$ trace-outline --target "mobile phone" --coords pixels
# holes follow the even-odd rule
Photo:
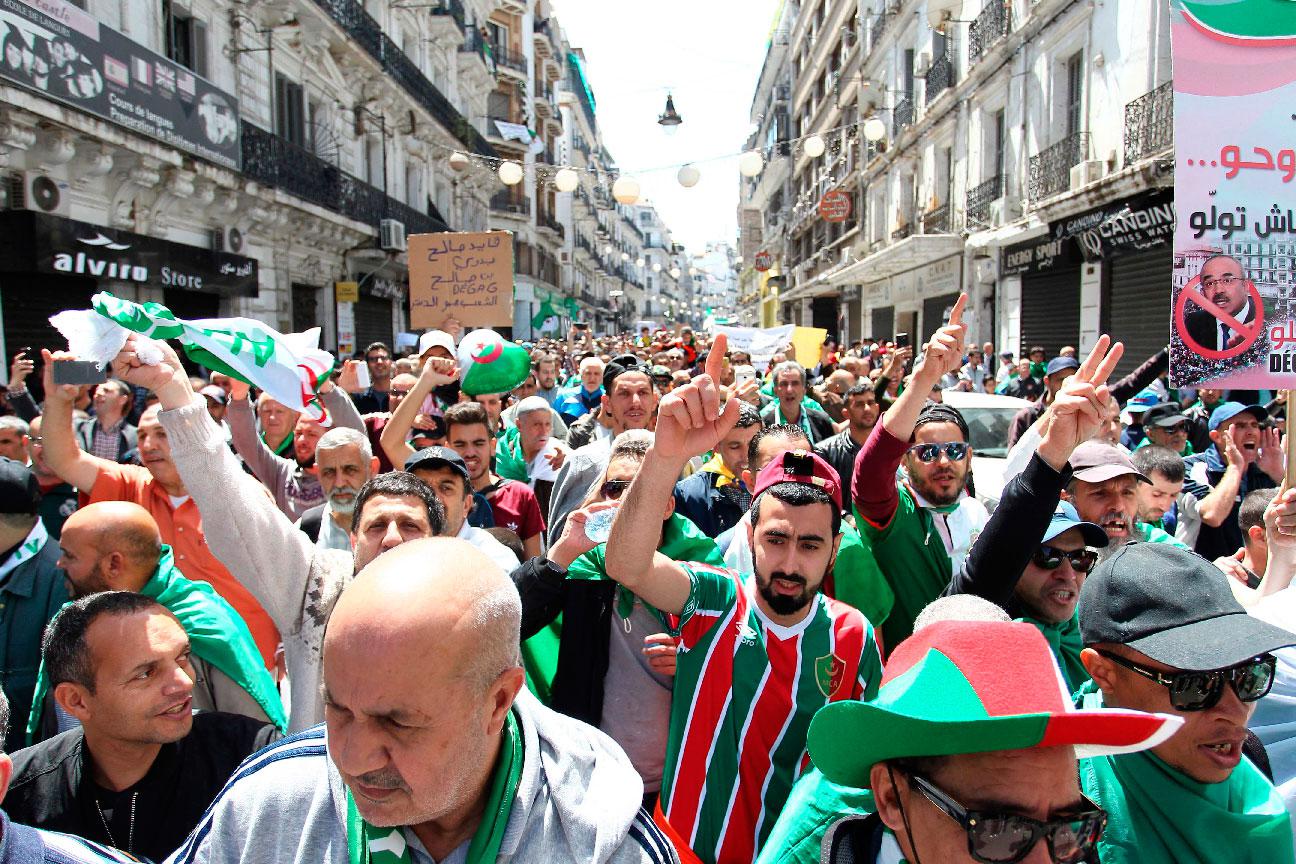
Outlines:
[[[896,333],[894,341],[896,348],[906,348],[910,347],[910,337],[908,333]]]
[[[356,376],[358,385],[362,388],[367,389],[372,386],[372,381],[366,361],[356,361]]]
[[[52,375],[53,383],[57,385],[76,385],[99,384],[107,380],[107,372],[96,363],[91,361],[55,360],[52,367]]]

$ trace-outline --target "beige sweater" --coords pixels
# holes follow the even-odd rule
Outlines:
[[[211,419],[202,396],[189,406],[161,412],[159,418],[166,431],[178,472],[201,514],[204,532],[212,552],[266,609],[283,638],[289,685],[289,732],[296,732],[323,721],[321,656],[324,626],[342,589],[354,576],[354,559],[349,553],[317,548],[301,530],[295,528],[256,479],[244,472],[225,442],[224,434]]]

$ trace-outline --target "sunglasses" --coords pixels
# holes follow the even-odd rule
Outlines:
[[[1167,434],[1179,434],[1187,432],[1187,426],[1186,422],[1181,422],[1171,426],[1164,426],[1158,427],[1163,432]]]
[[[1071,568],[1078,573],[1088,573],[1098,561],[1098,553],[1089,549],[1063,550],[1047,545],[1041,545],[1034,552],[1032,556],[1032,562],[1037,566],[1045,570],[1051,571],[1059,568],[1064,558],[1069,561]]]
[[[1178,710],[1188,712],[1206,710],[1217,705],[1223,695],[1225,682],[1229,684],[1242,703],[1254,702],[1264,697],[1270,690],[1275,676],[1276,660],[1272,655],[1261,655],[1229,668],[1206,671],[1184,671],[1167,673],[1147,668],[1111,652],[1099,650],[1098,653],[1111,661],[1169,689],[1171,705]]]
[[[967,836],[969,855],[977,861],[986,864],[1007,864],[1023,860],[1042,837],[1045,841],[1054,864],[1079,864],[1088,860],[1096,860],[1096,846],[1107,822],[1107,814],[1086,798],[1091,810],[1043,822],[1017,814],[968,810],[929,781],[917,775],[910,775],[911,782],[932,804],[962,826]]]
[[[606,500],[619,500],[625,491],[630,485],[632,481],[626,480],[607,480],[600,487],[601,496]]]
[[[969,444],[965,442],[949,442],[945,443],[931,443],[914,445],[907,449],[921,462],[927,464],[937,462],[942,451],[950,462],[959,462],[966,458],[969,450]]]

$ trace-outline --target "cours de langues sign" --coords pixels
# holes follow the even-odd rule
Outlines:
[[[511,326],[513,321],[513,245],[511,231],[487,232],[445,232],[410,236],[408,240],[408,261],[410,281],[411,328],[440,328],[447,317],[454,317],[467,329]]]
[[[1202,0],[1172,0],[1172,41],[1175,58],[1176,220],[1172,268],[1170,377],[1173,385],[1249,389],[1296,388],[1296,155],[1292,107],[1296,96],[1296,4],[1249,0],[1221,3]]]
[[[237,100],[187,68],[153,52],[100,23],[89,14],[62,0],[0,0],[0,78],[227,168],[238,170],[242,164]]]

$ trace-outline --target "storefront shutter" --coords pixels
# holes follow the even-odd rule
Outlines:
[[[1131,371],[1153,354],[1165,347],[1169,341],[1171,309],[1170,295],[1172,258],[1169,245],[1154,249],[1120,255],[1112,259],[1105,269],[1104,292],[1101,318],[1104,331],[1125,344],[1125,352],[1112,377],[1113,381]]]
[[[1020,336],[1020,349],[1023,354],[1034,346],[1044,346],[1047,360],[1056,356],[1061,348],[1068,345],[1079,347],[1080,313],[1080,268],[1068,268],[1023,275],[1022,280]]]

